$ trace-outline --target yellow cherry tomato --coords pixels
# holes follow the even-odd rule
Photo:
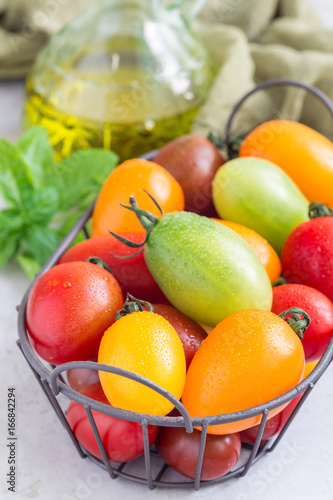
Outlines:
[[[167,390],[179,400],[185,384],[186,366],[184,350],[177,332],[165,318],[153,312],[144,311],[142,312],[134,312],[119,319],[105,332],[100,345],[98,356],[98,362],[122,368],[140,375],[149,379]],[[167,415],[175,406],[162,395],[140,383],[121,376],[100,371],[99,375],[101,384],[107,398],[111,405],[125,410],[154,415]]]

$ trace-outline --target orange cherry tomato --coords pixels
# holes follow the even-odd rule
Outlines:
[[[304,350],[300,339],[288,324],[281,318],[273,313],[263,310],[249,309],[234,313],[216,326],[202,343],[194,356],[187,374],[182,401],[192,417],[212,416],[240,411],[268,402],[291,389],[302,380],[305,365]],[[243,430],[259,423],[261,419],[261,415],[230,423],[208,426],[208,432],[214,434],[228,434]],[[269,412],[270,418],[287,406],[283,405]]]
[[[104,183],[97,200],[93,214],[91,231],[93,236],[108,234],[110,230],[116,233],[123,232],[145,232],[135,214],[123,208],[120,204],[129,205],[129,196],[134,195],[139,207],[160,217],[158,209],[144,190],[148,191],[160,205],[164,213],[184,210],[184,194],[177,180],[165,169],[156,163],[142,159],[130,159],[120,165],[112,172]]]
[[[273,417],[267,420],[262,437],[261,442],[263,444],[268,440],[280,433],[283,428],[286,424],[289,418],[293,412],[303,395],[303,393],[298,396],[289,402],[285,408],[280,412]],[[255,441],[260,427],[261,426],[257,425],[252,427],[241,432],[241,439],[243,443],[253,444]],[[306,363],[303,378],[304,379],[310,374],[317,364],[319,362],[317,361],[309,363]]]
[[[281,274],[281,263],[277,253],[269,243],[263,237],[253,230],[242,225],[234,222],[217,219],[213,219],[230,228],[243,237],[256,253],[266,270],[272,284]]]
[[[294,181],[308,199],[312,202],[321,202],[333,209],[333,143],[321,134],[301,123],[284,120],[273,120],[264,123],[255,128],[244,140],[239,153],[241,157],[255,156],[271,161],[284,170]]]

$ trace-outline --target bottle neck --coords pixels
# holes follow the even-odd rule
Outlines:
[[[153,14],[158,12],[163,6],[163,0],[90,0],[90,6],[93,6],[94,8],[103,9],[109,8],[114,9],[121,9],[125,10],[129,9],[134,10],[132,9],[138,10],[137,9],[148,12]]]

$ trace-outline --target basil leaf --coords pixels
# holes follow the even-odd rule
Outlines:
[[[56,170],[56,175],[61,197],[61,206],[64,211],[76,206],[82,208],[86,208],[96,197],[103,183],[116,166],[118,161],[118,157],[115,153],[95,148],[96,149],[83,150],[77,151],[57,165]]]
[[[14,209],[5,209],[0,212],[0,237],[1,245],[3,244],[2,241],[5,238],[14,234],[19,234],[22,230],[24,222],[22,217],[19,212]]]
[[[83,151],[78,151],[58,164],[54,162],[53,152],[47,132],[42,127],[36,126],[24,133],[15,146],[4,139],[0,141],[0,195],[8,205],[8,209],[0,210],[0,264],[2,265],[15,255],[26,274],[32,279],[54,251],[62,238],[76,222],[79,216],[95,199],[104,181],[117,165],[118,158],[114,153],[97,148]],[[79,234],[77,240],[83,239],[84,235]]]
[[[17,256],[17,260],[19,264],[29,279],[30,279],[32,282],[35,277],[40,271],[41,270],[41,266],[36,259],[29,254],[27,253],[23,253],[25,254],[18,254]]]
[[[57,237],[54,232],[46,227],[44,227],[37,225],[33,225],[28,229],[27,236],[30,251],[33,257],[37,260],[39,264],[44,265],[53,253],[59,242]]]
[[[21,154],[18,148],[4,139],[0,141],[0,193],[6,202],[22,211],[30,207],[31,203],[31,198],[33,191],[33,186],[31,174],[21,156]]]
[[[14,257],[18,249],[19,245],[19,238],[16,236],[9,236],[11,237],[4,238],[0,238],[0,267],[1,267],[7,263],[10,259]]]
[[[30,211],[28,216],[30,224],[41,224],[45,225],[48,224],[58,209],[59,203],[59,194],[56,188],[50,186],[42,189],[33,193],[33,205]]]
[[[33,182],[35,187],[39,188],[49,182],[54,170],[54,153],[49,138],[47,130],[41,126],[34,126],[26,131],[17,142],[16,145],[21,152],[22,158],[28,167]]]
[[[19,248],[20,240],[24,233],[23,228],[24,223],[22,218],[20,214],[16,211],[12,209],[7,209],[0,211],[0,268],[9,260],[14,257]]]

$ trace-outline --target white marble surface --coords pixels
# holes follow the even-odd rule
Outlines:
[[[328,369],[318,384],[280,445],[273,454],[267,456],[251,469],[246,478],[232,480],[226,484],[206,487],[197,492],[190,490],[155,490],[151,492],[145,487],[119,478],[113,482],[105,472],[89,461],[80,459],[69,438],[60,424],[15,344],[17,338],[15,306],[19,303],[29,283],[14,263],[0,271],[0,425],[1,432],[0,471],[0,499],[15,498],[19,499],[62,500],[92,500],[147,498],[158,498],[162,500],[190,499],[259,500],[328,500],[333,498],[333,430],[332,425],[333,403],[333,365]],[[0,136],[14,139],[19,134],[23,86],[22,82],[1,82],[0,87]],[[11,386],[16,386],[17,404],[17,490],[15,494],[7,491],[6,476],[8,471],[6,442],[7,400],[7,389]],[[322,14],[326,24],[333,26],[333,0],[311,0]]]

